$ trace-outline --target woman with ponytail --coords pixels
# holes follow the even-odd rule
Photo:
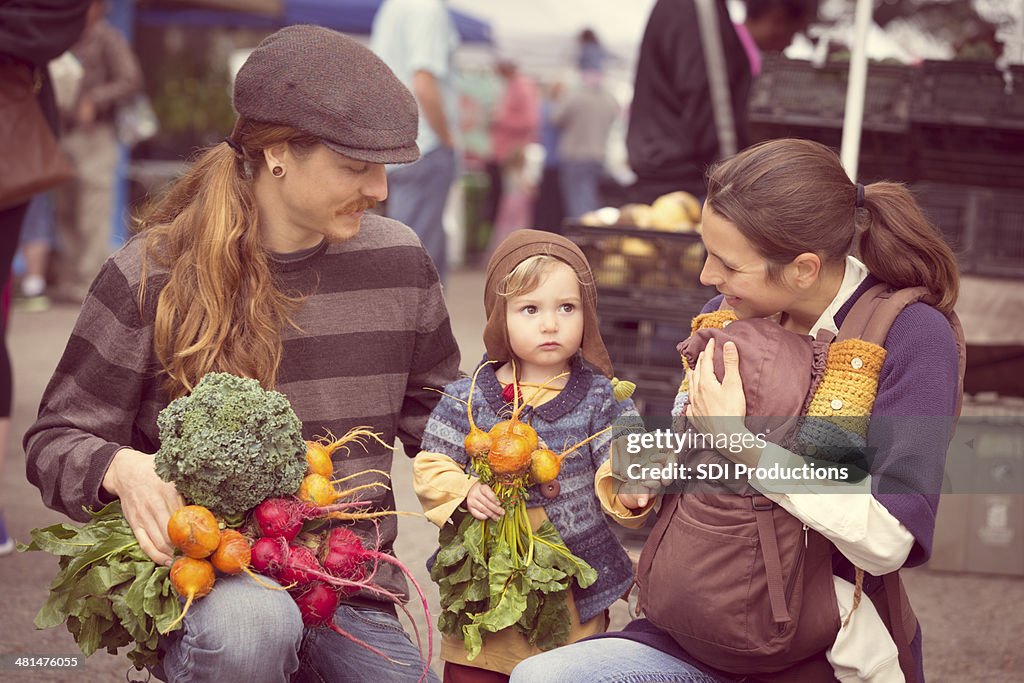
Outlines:
[[[417,104],[387,66],[358,42],[322,27],[290,26],[268,37],[253,51],[235,78],[233,101],[239,116],[229,138],[204,152],[139,224],[138,234],[108,260],[90,289],[66,350],[43,397],[38,419],[25,436],[28,475],[47,505],[78,520],[117,497],[143,550],[157,563],[170,565],[172,552],[166,529],[170,514],[183,504],[174,486],[155,475],[153,454],[159,447],[158,413],[172,400],[187,393],[210,371],[258,379],[264,388],[284,392],[301,421],[305,440],[367,424],[389,445],[399,438],[408,453],[416,453],[439,389],[454,380],[460,360],[435,268],[413,231],[397,222],[364,212],[387,197],[386,165],[416,160]],[[245,578],[225,577],[159,645],[164,657],[155,674],[167,681],[233,681],[344,680],[355,672],[375,680],[415,680],[422,671],[419,654],[395,616],[394,605],[358,595],[345,600],[334,615],[347,632],[389,654],[381,658],[327,629],[304,630],[297,604],[284,591],[269,591]],[[338,478],[368,469],[390,471],[392,450],[371,444],[361,456],[334,464]],[[391,549],[398,531],[394,516],[351,528],[372,545]],[[382,569],[374,580],[391,593],[405,594],[401,576]],[[381,510],[395,509],[390,489],[368,502]]]
[[[701,311],[723,319],[772,318],[784,329],[825,342],[833,340],[860,298],[870,301],[878,292],[920,287],[928,292],[897,314],[879,351],[870,358],[848,357],[835,366],[830,352],[819,388],[835,377],[857,401],[825,400],[837,421],[870,417],[864,430],[867,475],[851,488],[824,490],[817,485],[750,479],[751,486],[829,542],[839,611],[847,621],[832,647],[802,661],[802,676],[777,666],[759,670],[755,655],[730,673],[711,667],[683,649],[670,634],[645,619],[634,620],[626,629],[525,660],[513,673],[511,681],[606,682],[628,680],[730,681],[744,670],[748,680],[923,680],[921,633],[904,608],[903,628],[890,637],[881,621],[863,608],[861,596],[887,595],[894,605],[906,595],[893,572],[924,563],[930,555],[952,421],[958,413],[962,381],[962,334],[953,311],[958,295],[958,271],[954,255],[904,186],[886,181],[864,185],[850,181],[834,151],[814,142],[783,138],[758,144],[711,167],[701,235],[708,255],[700,280],[721,292]],[[749,435],[742,423],[748,404],[739,370],[744,360],[731,340],[719,348],[709,343],[687,375],[686,419],[697,429],[732,444]],[[798,468],[805,460],[770,440],[737,451],[719,450],[721,456],[750,468]],[[605,503],[606,510],[631,527],[651,511],[656,496],[623,492]],[[679,567],[677,591],[687,591],[687,568]],[[742,568],[737,564],[736,587],[746,586]],[[716,375],[714,355],[721,355],[722,381]],[[873,368],[872,382],[860,383],[869,365]],[[745,617],[731,612],[720,617],[742,622]],[[709,625],[704,642],[716,642]],[[765,615],[751,615],[752,624]]]

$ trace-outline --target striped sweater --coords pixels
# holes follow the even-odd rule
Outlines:
[[[582,624],[604,611],[629,588],[633,579],[632,564],[611,530],[594,491],[595,471],[609,458],[612,433],[608,431],[564,460],[558,478],[560,493],[551,500],[540,495],[538,486],[529,486],[527,507],[543,506],[547,516],[560,534],[569,550],[592,566],[598,573],[598,580],[585,590],[573,583],[573,594]],[[592,369],[577,356],[573,361],[569,380],[557,397],[535,408],[524,409],[521,418],[532,426],[543,441],[555,451],[570,446],[614,423],[621,427],[642,429],[642,422],[631,400],[616,401],[609,379]],[[462,378],[445,388],[446,394],[432,414],[423,439],[423,450],[448,456],[467,469],[469,464],[463,443],[470,426],[464,401],[469,397],[471,378]],[[499,421],[508,418],[511,411],[502,394],[502,388],[492,365],[487,365],[479,373],[473,399],[473,418],[478,427],[486,431]]]
[[[287,396],[302,423],[304,439],[331,433],[339,436],[356,425],[371,425],[389,444],[400,438],[410,456],[418,452],[425,425],[439,395],[426,387],[440,387],[455,379],[460,358],[435,270],[413,231],[395,221],[367,215],[356,238],[273,260],[273,269],[283,291],[308,295],[293,318],[300,331],[289,327],[283,332],[283,356],[276,388]],[[38,419],[24,436],[28,479],[41,490],[44,504],[77,520],[89,519],[82,507],[97,507],[110,501],[100,485],[115,452],[126,446],[151,454],[160,447],[156,416],[168,403],[153,350],[154,295],[140,316],[137,299],[144,236],[137,236],[107,261],[90,290],[60,362],[42,398]],[[337,476],[372,468],[390,471],[392,452],[371,442],[365,452],[357,448],[335,463]],[[405,593],[405,580],[387,564],[377,574],[383,587]],[[398,529],[394,516],[380,519],[379,528],[383,548],[390,550]],[[167,282],[166,271],[150,267],[146,290],[155,293]],[[381,508],[394,509],[394,498],[389,491],[375,495]],[[361,530],[375,539],[374,526],[367,522]]]

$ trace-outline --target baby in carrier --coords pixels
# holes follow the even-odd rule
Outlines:
[[[861,450],[866,446],[867,423],[871,402],[828,398],[842,393],[842,384],[856,385],[861,389],[877,378],[882,359],[870,357],[870,346],[858,339],[852,341],[866,345],[864,354],[842,369],[829,362],[829,342],[791,333],[772,321],[761,319],[738,320],[731,311],[721,310],[699,316],[693,321],[693,334],[678,347],[685,366],[691,370],[710,339],[715,339],[715,372],[721,382],[724,372],[722,347],[728,340],[736,344],[741,360],[740,369],[747,405],[746,425],[753,433],[768,433],[768,440],[787,450],[786,459],[791,462],[794,454],[814,457],[815,466],[844,465],[852,474],[849,481],[861,480],[870,467]],[[840,627],[825,655],[839,681],[904,682],[897,646],[871,600],[862,598],[863,571],[857,567],[855,584],[835,575],[831,576]],[[674,428],[681,432],[689,429],[684,413],[688,404],[688,384],[684,381],[673,408]],[[715,451],[695,451],[684,456],[692,464],[710,459],[729,462]],[[807,534],[807,525],[775,526],[779,533]],[[763,493],[772,500],[772,492],[753,479],[748,493]],[[738,486],[734,483],[717,491],[723,493]],[[860,488],[864,495],[870,495],[870,488]],[[818,565],[824,572],[832,563]],[[806,545],[806,537],[796,542]]]

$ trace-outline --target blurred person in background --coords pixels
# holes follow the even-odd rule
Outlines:
[[[543,165],[535,202],[532,223],[532,227],[560,233],[562,228],[562,223],[566,213],[559,176],[560,162],[558,155],[559,130],[553,120],[555,110],[564,88],[561,81],[553,81],[543,86],[540,107],[540,122],[539,139],[544,151]]]
[[[0,3],[0,67],[14,71],[34,71],[38,77],[39,89],[37,94],[42,109],[52,129],[57,132],[57,113],[52,88],[46,67],[49,62],[63,53],[81,35],[89,4],[87,0],[24,0],[17,3],[8,2]],[[0,317],[0,480],[2,476],[9,439],[13,384],[10,359],[6,346],[7,311],[5,306]],[[29,202],[0,209],[0,290],[9,280],[10,272]],[[0,556],[13,551],[14,543],[7,533],[2,510],[0,508]]]
[[[125,37],[104,18],[106,4],[104,0],[93,0],[89,8],[85,30],[71,51],[81,64],[84,72],[76,103],[64,118],[65,135],[62,146],[75,164],[78,179],[57,194],[57,223],[59,252],[57,298],[79,304],[84,299],[92,281],[111,252],[112,224],[116,171],[119,155],[119,148],[114,122],[117,109],[142,89],[143,81],[139,63]]]
[[[560,131],[558,146],[560,183],[567,215],[576,218],[601,206],[598,188],[605,169],[604,165],[608,140],[611,129],[621,110],[620,106],[603,82],[603,54],[594,54],[593,45],[600,49],[595,36],[592,41],[582,41],[580,59],[581,83],[560,100],[554,112],[553,121]]]
[[[45,293],[47,284],[47,272],[51,252],[55,245],[56,233],[53,197],[51,191],[33,197],[23,222],[20,249],[25,269],[20,282],[18,308],[22,310],[37,312],[48,310],[51,303]]]
[[[447,275],[447,240],[443,223],[444,207],[457,170],[454,132],[457,126],[457,100],[453,59],[460,39],[444,0],[385,0],[374,18],[370,47],[412,92],[418,104],[420,116],[417,143],[422,155],[419,160],[409,165],[388,168],[390,193],[386,208],[387,215],[411,227],[418,236],[432,259],[443,284]]]
[[[511,58],[504,56],[497,61],[496,71],[506,85],[494,109],[490,123],[491,143],[491,157],[486,166],[490,184],[485,214],[490,223],[495,224],[501,202],[504,169],[510,156],[522,150],[529,144],[537,140],[540,124],[540,97],[536,86],[532,79],[520,72],[518,66]]]
[[[705,173],[710,164],[721,157],[695,0],[658,0],[651,13],[640,48],[627,140],[629,163],[637,177],[631,191],[633,201],[649,204],[662,194],[682,189],[698,197],[706,195]],[[739,150],[750,144],[747,111],[752,78],[760,73],[761,52],[780,52],[817,17],[818,0],[746,0],[746,19],[743,24],[733,25],[725,0],[715,0]]]

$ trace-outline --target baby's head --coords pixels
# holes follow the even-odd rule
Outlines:
[[[551,358],[563,354],[568,361],[579,350],[585,359],[608,377],[612,376],[612,366],[598,328],[596,310],[596,289],[588,260],[574,243],[557,234],[534,230],[516,230],[497,247],[488,265],[484,299],[487,322],[484,332],[484,343],[490,360],[524,359],[523,354],[539,354],[538,359]],[[541,348],[549,337],[550,347],[546,350]],[[549,329],[553,324],[557,331]]]

